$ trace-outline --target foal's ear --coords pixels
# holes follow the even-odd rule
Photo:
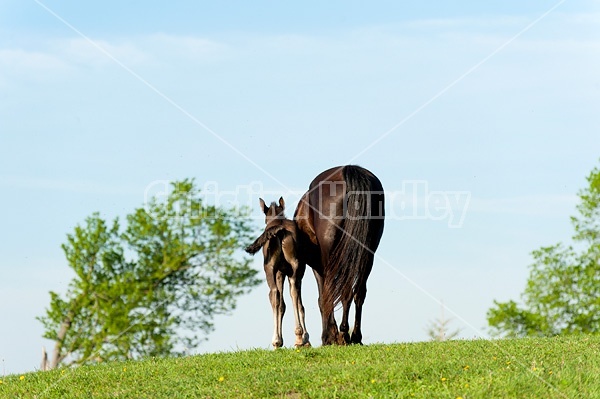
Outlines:
[[[279,201],[279,205],[283,208],[285,208],[285,203],[283,197],[280,197]]]
[[[261,198],[259,198],[259,201],[261,209],[266,216],[267,213],[269,208],[266,205],[263,199]]]

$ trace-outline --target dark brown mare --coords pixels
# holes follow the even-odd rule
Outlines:
[[[319,303],[322,319],[322,345],[337,344],[362,343],[361,321],[363,305],[367,290],[366,284],[373,265],[374,255],[383,232],[384,222],[384,196],[382,184],[374,174],[360,166],[348,165],[328,169],[317,176],[311,183],[308,190],[301,199],[294,215],[302,250],[302,259],[313,268],[319,290]],[[348,318],[350,305],[354,298],[355,308],[354,328],[350,336]],[[343,311],[339,331],[334,315],[335,306],[341,302]]]
[[[264,268],[268,285],[270,290],[269,297],[272,306],[274,321],[274,333],[272,341],[272,345],[276,348],[283,346],[282,327],[282,321],[286,308],[283,296],[283,288],[285,277],[288,277],[295,319],[295,333],[296,337],[295,346],[310,346],[309,337],[305,324],[305,312],[301,297],[301,283],[307,264],[299,259],[300,252],[297,227],[295,222],[285,217],[284,212],[285,204],[283,198],[279,198],[279,204],[272,202],[268,208],[263,199],[259,199],[261,209],[265,214],[265,230],[254,243],[246,248],[247,253],[253,254],[262,248],[264,257]]]

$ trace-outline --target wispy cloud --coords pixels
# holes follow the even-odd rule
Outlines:
[[[550,216],[556,214],[563,216],[565,212],[574,211],[579,198],[575,195],[533,195],[526,196],[503,198],[489,198],[473,197],[469,206],[468,212],[504,214]]]
[[[451,30],[460,29],[487,29],[513,27],[513,28],[528,22],[528,18],[521,16],[507,16],[481,17],[470,17],[466,18],[462,17],[421,19],[412,21],[405,22],[403,26],[410,29],[425,29],[429,30],[434,29],[453,29]]]
[[[135,194],[140,194],[142,191],[129,186],[115,185],[108,184],[85,180],[61,179],[42,178],[22,176],[0,176],[0,186],[7,192],[12,189],[41,190],[59,191],[88,194],[116,195]]]
[[[507,39],[506,32],[511,32],[527,23],[529,19],[523,16],[493,16],[495,17],[425,19],[403,22],[392,25],[383,25],[357,28],[338,32],[334,31],[320,34],[297,34],[245,35],[239,32],[217,39],[193,35],[181,35],[161,33],[107,39],[100,37],[91,38],[97,45],[128,66],[135,66],[165,60],[172,62],[183,60],[197,62],[248,55],[249,51],[255,54],[288,53],[301,55],[307,52],[324,54],[355,53],[361,48],[386,48],[388,53],[413,50],[423,47],[423,40],[431,40],[434,35],[437,50],[444,50],[450,43],[463,42],[465,48],[494,46]],[[64,70],[70,66],[106,67],[115,63],[87,40],[78,37],[65,39],[47,38],[38,40],[36,49],[14,48],[0,49],[0,68],[10,67],[16,70]],[[551,17],[560,21],[559,28],[569,32],[569,36],[551,40],[547,39],[521,38],[510,46],[511,51],[557,52],[557,47],[562,51],[582,51],[593,52],[598,50],[598,40],[585,32],[593,32],[600,18],[600,13],[575,14],[557,13]]]
[[[82,38],[74,38],[70,39],[53,41],[53,52],[70,64],[82,64],[88,66],[113,66],[113,62],[88,41]],[[95,44],[129,65],[138,65],[148,60],[149,58],[148,54],[141,49],[135,44],[130,41],[122,41],[113,43],[106,40],[94,40]]]
[[[64,71],[68,70],[68,64],[63,61],[58,55],[45,51],[29,51],[22,49],[0,49],[0,68],[6,71],[28,71],[33,70],[50,72],[51,71]]]
[[[99,68],[113,66],[112,61],[79,37],[69,39],[52,39],[40,42],[38,49],[13,48],[0,48],[0,71],[11,76],[15,76],[46,80],[54,76],[66,76],[81,68]],[[131,42],[126,42],[115,44],[105,41],[99,41],[98,45],[113,54],[118,54],[119,58],[124,59],[131,65],[138,65],[148,61],[150,56]]]
[[[165,34],[166,33],[159,33],[144,37],[141,41],[143,47],[148,51],[153,50],[165,56],[175,56],[178,58],[184,58],[194,60],[202,60],[213,59],[224,54],[229,50],[230,46],[224,42],[221,42],[198,36]]]

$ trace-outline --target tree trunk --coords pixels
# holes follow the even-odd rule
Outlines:
[[[56,343],[54,349],[52,358],[52,362],[50,366],[51,370],[52,369],[56,368],[64,358],[66,356],[62,352],[64,340],[71,326],[72,320],[74,316],[74,312],[70,311],[65,318],[57,335]]]
[[[46,350],[46,349],[43,345],[42,350],[42,359],[40,367],[41,372],[42,371],[46,371],[49,369],[48,366],[48,356]]]

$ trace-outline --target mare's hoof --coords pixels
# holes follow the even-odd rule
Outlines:
[[[340,332],[338,336],[337,344],[340,345],[346,345],[350,344],[351,340],[350,339],[350,335],[346,332]]]
[[[356,345],[363,345],[362,340],[362,336],[355,337],[357,336],[353,335],[350,341],[351,344]]]

